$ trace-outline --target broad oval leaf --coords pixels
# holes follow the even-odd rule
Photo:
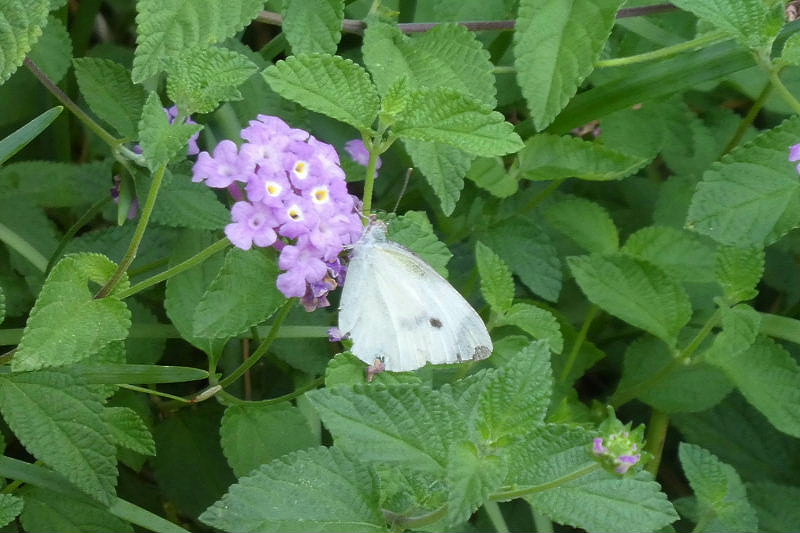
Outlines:
[[[334,54],[341,37],[342,22],[344,15],[344,0],[288,0],[283,3],[283,19],[282,29],[290,45],[293,54],[316,53],[323,53]]]
[[[22,63],[25,57],[42,34],[43,28],[46,23],[50,5],[49,0],[8,0],[0,4],[0,57],[0,84],[4,83]]]

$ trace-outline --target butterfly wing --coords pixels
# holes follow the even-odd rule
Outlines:
[[[429,361],[435,364],[450,363],[489,357],[492,347],[491,340],[483,322],[477,313],[451,285],[423,260],[401,246],[390,241],[371,241],[356,247],[349,268],[340,306],[339,329],[354,340],[353,353],[371,365],[377,357],[383,359],[386,369],[392,371],[409,371],[423,366]]]

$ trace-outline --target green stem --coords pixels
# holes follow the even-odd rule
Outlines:
[[[292,392],[278,397],[262,400],[245,402],[250,405],[272,405],[292,400],[304,394],[308,391],[315,389],[324,384],[325,378],[321,377],[313,380]]]
[[[540,492],[546,491],[580,478],[592,473],[602,468],[599,463],[594,462],[589,465],[577,471],[547,483],[539,485],[526,487],[518,489],[511,489],[491,494],[489,498],[496,501],[507,501],[513,499],[520,498]]]
[[[535,529],[536,533],[552,533],[554,532],[552,521],[546,516],[536,511],[536,509],[531,506],[531,511]]]
[[[730,39],[729,35],[722,31],[712,31],[694,39],[670,46],[658,49],[653,51],[631,56],[604,60],[598,60],[595,64],[595,68],[603,68],[623,66],[665,58]]]
[[[277,313],[269,333],[265,339],[251,355],[247,360],[246,360],[228,376],[219,382],[223,389],[239,379],[246,372],[256,364],[268,351],[272,343],[277,337],[283,322],[296,303],[297,299],[288,299]]]
[[[570,352],[566,363],[559,378],[558,382],[563,384],[569,376],[582,346],[586,339],[590,327],[592,323],[598,315],[600,310],[596,305],[592,305],[589,310],[580,330],[574,341],[572,348]]]
[[[363,215],[368,216],[370,215],[372,207],[372,198],[377,170],[377,164],[379,157],[379,150],[373,145],[370,150],[370,158],[367,165],[363,198]]]
[[[653,458],[648,464],[646,468],[649,472],[655,476],[657,475],[661,460],[664,446],[669,424],[669,415],[659,410],[653,410],[648,426],[646,450],[652,454]]]
[[[212,256],[226,249],[230,244],[227,238],[223,238],[191,257],[178,264],[127,289],[119,292],[115,297],[123,299],[140,292],[150,287],[175,276],[182,272],[200,264]]]
[[[127,270],[135,259],[154,208],[166,171],[166,163],[156,171],[144,205],[141,212],[139,221],[128,249],[125,255],[111,279],[102,287],[95,297],[100,298],[106,297],[113,291],[123,278]]]
[[[111,195],[106,195],[93,204],[67,231],[60,241],[58,246],[49,259],[45,272],[49,273],[60,257],[66,247],[79,230],[91,221],[104,206],[111,201]]]
[[[167,393],[161,392],[157,390],[128,384],[119,384],[116,386],[129,390],[167,398],[178,401],[182,403],[191,403],[191,401],[181,397]]]
[[[437,522],[444,518],[447,514],[447,506],[442,506],[428,513],[420,515],[407,517],[388,510],[382,510],[386,519],[391,525],[391,530],[396,531],[414,530]]]
[[[770,68],[769,70],[770,80],[772,84],[778,91],[784,100],[794,111],[796,113],[800,114],[800,103],[784,84],[780,78],[780,70],[775,68]]]
[[[23,238],[0,222],[0,241],[4,242],[8,247],[16,251],[30,262],[38,270],[42,272],[46,272],[48,261],[41,253]]]
[[[751,107],[746,115],[739,124],[736,131],[724,150],[723,154],[728,153],[739,144],[763,107],[773,88],[773,84],[768,82],[763,89]]]
[[[517,71],[516,67],[512,66],[495,66],[493,69],[493,73],[496,74],[515,74]]]
[[[497,533],[510,533],[509,529],[503,515],[498,503],[490,500],[484,503],[484,508]]]
[[[52,81],[29,56],[24,61],[26,66],[37,79],[67,108],[91,130],[110,146],[115,149],[121,142],[121,141],[108,132],[78,106],[60,87]]]

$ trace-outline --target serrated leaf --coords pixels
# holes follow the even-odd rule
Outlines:
[[[712,344],[702,355],[707,361],[724,366],[726,360],[747,349],[754,343],[760,330],[761,322],[761,314],[748,305],[742,304],[732,308],[722,308],[722,331],[716,335]]]
[[[89,389],[68,374],[43,370],[37,372],[19,374],[0,379],[0,410],[5,420],[27,450],[38,459],[46,463],[92,497],[105,504],[110,504],[114,495],[117,473],[115,449],[108,434],[108,430],[102,416],[102,405]]]
[[[561,136],[549,134],[539,134],[530,138],[518,155],[520,176],[535,181],[545,181],[572,177],[592,181],[605,181],[622,179],[634,173],[647,163],[647,159],[613,150],[602,145],[571,136]]]
[[[667,274],[676,279],[689,282],[714,282],[713,272],[715,257],[715,247],[687,231],[665,226],[648,226],[637,231],[628,238],[623,247],[622,251],[650,262],[664,270]]]
[[[264,78],[273,90],[284,98],[294,101],[311,110],[351,125],[360,130],[369,131],[378,113],[379,101],[377,91],[368,74],[362,67],[349,60],[338,56],[323,54],[297,55],[280,61],[263,71]]]
[[[517,78],[537,129],[541,130],[551,123],[576,92],[582,81],[591,73],[595,61],[599,56],[614,24],[616,13],[621,4],[621,0],[575,0],[568,2],[557,0],[522,0],[519,7],[514,35],[514,50]],[[592,24],[585,24],[585,20],[591,20]]]
[[[318,53],[334,54],[341,37],[341,31],[344,14],[344,0],[285,0],[283,7],[283,20],[282,29],[291,48],[293,54]]]
[[[759,483],[747,484],[748,497],[757,514],[759,531],[773,533],[777,533],[800,530],[800,508],[794,503],[800,500],[800,487],[787,485],[781,485],[769,482],[761,482]]]
[[[16,70],[22,63],[25,57],[42,34],[42,30],[46,23],[49,9],[49,0],[4,0],[0,7],[0,70],[0,84],[4,83]]]
[[[120,64],[107,59],[83,57],[74,59],[75,72],[81,93],[92,110],[98,117],[112,126],[122,135],[129,139],[133,139],[137,137],[138,124],[146,97],[146,93],[142,87],[133,84],[129,70]]]
[[[393,220],[389,227],[389,238],[407,247],[420,256],[445,278],[447,277],[447,264],[452,257],[452,254],[444,243],[439,240],[434,232],[433,227],[425,213],[420,211],[409,211]]]
[[[0,494],[0,527],[3,527],[7,525],[17,517],[23,510],[24,501],[18,496],[11,494]]]
[[[244,55],[229,49],[218,47],[202,47],[188,50],[171,62],[167,80],[167,93],[170,99],[177,104],[180,110],[188,114],[197,113],[210,113],[223,101],[242,100],[242,94],[237,88],[256,72],[257,67]]]
[[[519,303],[513,305],[505,314],[497,319],[496,324],[516,326],[534,338],[544,340],[552,352],[559,354],[563,349],[563,339],[558,322],[553,314],[545,309],[527,303]]]
[[[418,470],[442,472],[447,462],[449,446],[454,440],[466,438],[467,426],[462,414],[450,396],[423,386],[410,385],[380,386],[359,385],[351,387],[338,387],[312,391],[306,395],[319,412],[323,422],[333,435],[336,446],[347,452],[357,454],[361,461],[402,465]]]
[[[499,313],[505,313],[511,308],[515,291],[513,278],[510,270],[503,260],[488,247],[479,241],[476,245],[476,259],[481,282],[481,292],[484,298],[493,310]]]
[[[745,45],[755,50],[763,49],[769,46],[780,30],[783,22],[782,18],[775,17],[783,11],[778,7],[778,13],[773,13],[769,7],[769,3],[762,0],[678,0],[673,3],[679,7],[693,13],[703,20],[735,37]]]
[[[552,375],[549,362],[550,354],[547,345],[542,342],[535,342],[526,347],[500,369],[489,377],[478,399],[479,426],[484,437],[494,442],[507,437],[526,434],[543,421],[548,408],[552,386]]]
[[[277,287],[275,281],[279,273],[277,262],[274,257],[269,257],[260,250],[247,251],[232,247],[226,255],[223,266],[196,306],[194,316],[194,333],[195,337],[216,338],[226,338],[235,336],[262,322],[271,316],[286,300]]]
[[[142,115],[139,125],[139,137],[145,159],[149,169],[153,171],[166,164],[177,155],[185,152],[190,138],[201,130],[202,126],[195,124],[171,124],[168,113],[163,107],[157,94],[153,92],[148,97],[142,111]]]
[[[535,494],[526,498],[533,508],[547,516],[556,522],[589,531],[613,531],[623,524],[632,531],[656,531],[674,522],[678,517],[673,506],[649,473],[641,472],[634,476],[621,478],[611,473],[602,471],[565,483],[557,488]]]
[[[125,303],[116,299],[113,294],[103,299],[95,299],[94,294],[99,286],[93,290],[89,286],[90,282],[102,284],[109,280],[116,269],[116,265],[102,254],[77,254],[64,257],[50,273],[29,316],[23,335],[12,362],[12,369],[16,372],[75,363],[91,356],[113,341],[126,339],[130,325],[130,313]],[[129,285],[125,282],[118,286],[116,290],[124,290]]]
[[[428,142],[411,139],[405,139],[404,144],[416,168],[421,171],[439,199],[440,206],[445,215],[451,215],[461,194],[464,177],[470,166],[474,156],[447,144]]]
[[[469,95],[450,89],[439,88],[417,90],[410,94],[406,108],[399,114],[393,130],[398,137],[447,144],[471,154],[485,156],[497,156],[515,152],[522,148],[522,141],[502,115]]]
[[[226,408],[220,430],[223,451],[237,478],[244,476],[260,466],[291,452],[319,445],[318,439],[314,435],[305,417],[299,409],[288,404],[266,405],[236,405]]]
[[[517,177],[508,172],[505,167],[501,158],[479,158],[475,159],[467,173],[466,177],[475,183],[479,187],[487,191],[494,196],[498,198],[506,198],[516,193],[519,187]]]
[[[795,437],[800,437],[800,419],[797,415],[800,410],[800,365],[786,350],[769,338],[761,337],[746,350],[736,353],[729,353],[727,357],[715,358],[712,362],[721,367],[749,402],[766,416],[777,429]]]
[[[661,379],[649,381],[674,362],[674,355],[664,343],[652,337],[645,337],[630,344],[625,354],[624,372],[618,387],[618,391],[636,390],[638,399],[655,408],[666,413],[693,412],[705,410],[717,404],[733,389],[733,385],[721,370],[703,361],[677,366]],[[639,387],[643,383],[647,383],[646,387]]]
[[[676,281],[668,276],[658,267],[648,262],[622,254],[609,254],[573,257],[568,258],[568,264],[579,286],[591,301],[613,315],[664,340],[670,346],[674,345],[678,334],[691,317],[692,309],[686,292]]]
[[[800,65],[800,34],[794,33],[787,38],[784,44],[780,58],[781,62],[791,65]]]
[[[264,0],[205,0],[201,2],[189,2],[181,0],[142,0],[137,3],[137,46],[134,57],[132,78],[134,82],[140,83],[166,69],[170,60],[181,54],[187,49],[199,46],[206,46],[223,41],[245,27],[264,7]]]
[[[103,411],[103,418],[108,425],[113,442],[117,445],[144,455],[155,455],[155,443],[151,434],[148,428],[140,416],[132,409],[125,407],[106,407]]]
[[[619,249],[619,239],[617,227],[605,208],[593,202],[580,197],[568,196],[548,206],[544,213],[549,223],[589,253],[605,253],[614,252]]]
[[[210,230],[220,230],[231,221],[231,215],[229,209],[222,204],[212,189],[202,184],[193,183],[189,176],[178,174],[172,176],[166,181],[159,192],[159,196],[152,215],[153,221],[166,226]]]
[[[25,531],[32,533],[42,533],[52,531],[68,531],[79,532],[102,531],[113,531],[123,533],[129,533],[134,530],[129,523],[113,515],[106,509],[90,501],[72,497],[66,494],[39,487],[28,487],[22,493],[25,506],[20,519]]]
[[[765,254],[763,248],[741,248],[725,246],[719,246],[717,253],[714,272],[717,280],[725,291],[725,296],[729,303],[736,303],[754,298],[758,293],[756,287],[764,273],[765,265]]]
[[[731,466],[724,463],[711,453],[696,445],[681,443],[679,449],[679,455],[682,466],[697,499],[699,510],[698,526],[704,526],[694,529],[699,532],[714,531],[754,531],[758,530],[757,517],[755,511],[747,500],[747,491],[739,476]]]
[[[53,82],[58,83],[63,79],[70,67],[72,56],[72,42],[69,34],[63,22],[57,18],[49,16],[43,34],[30,51],[29,57]]]
[[[325,371],[325,387],[331,387],[342,385],[349,385],[362,384],[366,382],[366,364],[348,351],[336,354],[329,362]]]
[[[385,520],[380,510],[377,479],[372,471],[335,448],[320,447],[312,450],[296,452],[272,462],[230,487],[229,492],[201,515],[200,519],[207,524],[226,531],[261,533],[291,531],[358,532],[387,531]]]
[[[525,437],[514,442],[508,449],[510,461],[509,476],[507,483],[513,486],[534,486],[546,484],[558,479],[571,476],[596,464],[596,460],[590,455],[590,444],[594,436],[592,432],[579,426],[563,424],[543,424],[526,433]]]
[[[502,222],[479,236],[480,240],[492,249],[511,269],[525,286],[546,300],[557,301],[561,289],[562,281],[561,263],[556,250],[546,232],[531,220],[520,216],[516,216]]]
[[[688,228],[709,236],[720,243],[742,247],[762,247],[775,241],[800,223],[800,179],[788,158],[788,150],[800,137],[800,118],[795,117],[785,121],[779,126],[763,133],[748,143],[730,153],[704,173],[693,197],[686,223]]]
[[[451,446],[449,459],[447,464],[446,477],[448,489],[448,498],[447,507],[449,523],[455,525],[460,524],[468,520],[472,513],[485,501],[490,493],[499,487],[506,477],[508,466],[504,458],[499,455],[488,453],[482,453],[474,443],[470,441],[457,442]]]
[[[363,51],[364,60],[373,77],[381,95],[387,95],[399,80],[406,78],[409,89],[432,88],[450,88],[472,96],[487,105],[494,107],[496,103],[493,69],[489,54],[474,32],[459,24],[443,23],[416,37],[406,37],[397,27],[375,21],[369,24],[365,33]]]
[[[35,211],[36,207],[86,207],[108,194],[107,190],[111,177],[111,165],[106,162],[98,162],[87,164],[72,164],[49,161],[23,161],[5,166],[0,170],[0,198],[8,199],[16,207],[13,218],[20,219],[24,217],[30,203],[37,204],[29,206]],[[31,241],[42,244],[44,240],[40,237]],[[40,176],[47,176],[46,181]]]

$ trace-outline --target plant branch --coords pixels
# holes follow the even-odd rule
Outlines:
[[[103,208],[112,199],[110,195],[106,195],[93,204],[68,230],[61,239],[58,246],[51,256],[47,264],[45,274],[49,273],[60,257],[66,247],[72,239],[77,233],[82,228],[94,218]]]
[[[774,87],[771,82],[767,82],[759,95],[748,111],[746,115],[739,124],[736,131],[724,150],[723,155],[734,149],[741,141],[765,104]]]
[[[770,68],[769,72],[771,84],[776,88],[783,99],[793,110],[796,113],[800,114],[800,103],[785,85],[780,78],[780,69]]]
[[[599,315],[599,308],[595,305],[591,305],[589,310],[580,330],[573,343],[573,345],[566,362],[559,377],[558,382],[563,384],[565,382],[572,370],[578,354],[586,339],[590,327],[594,320]]]
[[[653,410],[648,427],[646,448],[644,449],[653,455],[653,459],[648,463],[646,469],[656,477],[660,464],[669,424],[669,415],[659,410]]]
[[[46,272],[48,261],[40,252],[25,239],[0,222],[0,242],[4,242],[8,247],[16,251],[26,259],[38,270],[42,272]]]
[[[631,56],[602,60],[598,60],[595,64],[595,68],[603,68],[624,66],[637,63],[646,62],[673,56],[688,51],[693,50],[732,38],[726,32],[720,31],[712,31],[694,39],[648,52]]]

